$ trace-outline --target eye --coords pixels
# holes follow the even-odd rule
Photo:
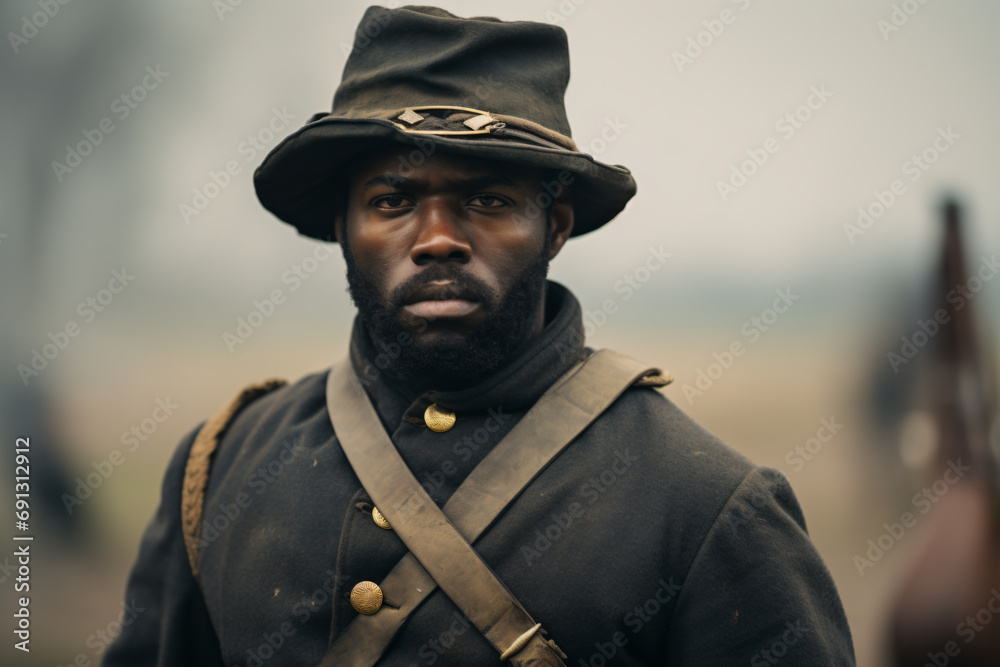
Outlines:
[[[386,210],[403,208],[412,205],[412,202],[406,196],[399,194],[390,194],[377,197],[372,200],[371,204],[379,208],[386,209]]]
[[[469,204],[475,206],[482,208],[500,208],[507,205],[507,202],[498,195],[486,194],[478,195],[469,200]]]

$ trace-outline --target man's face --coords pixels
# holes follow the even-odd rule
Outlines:
[[[559,183],[539,169],[436,152],[415,167],[409,157],[413,149],[388,149],[372,155],[356,166],[349,181],[346,213],[336,221],[336,234],[347,260],[349,290],[365,324],[378,343],[399,342],[401,331],[412,337],[412,345],[403,347],[395,366],[399,372],[443,387],[467,385],[495,369],[516,346],[541,331],[543,323],[545,277],[550,259],[559,251],[572,229],[572,210],[565,187],[553,200],[542,185],[554,192]]]

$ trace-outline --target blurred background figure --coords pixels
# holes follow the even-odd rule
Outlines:
[[[972,265],[966,262],[965,234],[959,202],[950,199],[943,207],[942,252],[929,308],[911,337],[911,349],[902,352],[922,356],[919,378],[914,388],[913,403],[918,406],[902,444],[902,460],[921,467],[926,480],[920,498],[937,506],[922,534],[920,544],[902,581],[892,612],[889,634],[893,663],[899,667],[921,667],[925,664],[986,667],[1000,664],[1000,481],[998,464],[996,370],[988,336],[975,297],[997,269],[996,254]]]

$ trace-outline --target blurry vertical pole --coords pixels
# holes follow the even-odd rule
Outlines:
[[[944,204],[944,250],[934,306],[951,316],[928,341],[929,367],[922,394],[928,397],[936,428],[938,448],[926,482],[936,499],[920,535],[921,543],[904,577],[890,615],[888,645],[894,667],[921,667],[927,664],[994,667],[1000,664],[1000,615],[988,610],[1000,608],[1000,489],[996,448],[990,437],[997,417],[995,370],[989,350],[984,348],[975,295],[956,288],[967,285],[972,277],[964,256],[960,208],[954,200]],[[934,482],[943,479],[948,487],[933,488]],[[971,469],[958,476],[959,463]]]

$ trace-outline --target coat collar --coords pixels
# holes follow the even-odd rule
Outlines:
[[[421,394],[409,389],[404,382],[392,372],[389,358],[383,351],[376,348],[359,316],[355,317],[350,344],[350,359],[354,369],[368,393],[384,425],[392,433],[403,420],[422,423],[422,415],[428,405],[435,403],[459,413],[476,412],[499,406],[512,411],[530,406],[566,371],[585,354],[582,312],[578,300],[565,286],[550,280],[546,283],[546,308],[544,329],[534,340],[514,353],[513,357],[494,373],[473,387],[454,391],[427,391]]]

